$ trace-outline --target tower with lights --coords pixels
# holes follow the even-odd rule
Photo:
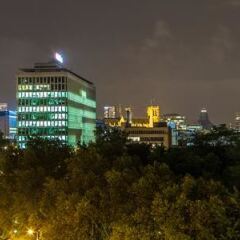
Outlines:
[[[213,126],[213,125],[209,119],[209,117],[208,112],[206,108],[202,108],[200,113],[198,122],[203,128],[204,129],[208,130],[212,128]]]
[[[53,61],[46,63],[36,63],[33,68],[20,69],[17,75],[17,136],[17,140],[20,147],[24,148],[29,138],[36,136],[48,139],[58,139],[64,143],[75,146],[79,143],[83,143],[87,144],[92,141],[95,141],[96,107],[96,93],[94,84],[86,79],[71,71],[63,66],[63,58],[57,53]]]

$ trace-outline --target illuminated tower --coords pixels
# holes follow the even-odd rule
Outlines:
[[[149,119],[149,127],[153,127],[154,125],[154,123],[159,123],[160,121],[160,107],[158,106],[148,106],[147,109],[147,115]]]
[[[94,84],[73,72],[63,67],[61,55],[57,54],[56,60],[48,63],[36,63],[34,67],[29,69],[20,69],[17,75],[17,103],[18,101],[17,117],[18,121],[17,126],[17,140],[21,148],[24,148],[29,137],[34,136],[39,136],[48,139],[58,139],[67,144],[75,146],[79,143],[88,143],[95,140],[96,109],[95,90]]]
[[[213,125],[209,119],[208,113],[206,108],[202,108],[200,114],[199,119],[198,121],[201,126],[205,129],[211,129]]]
[[[126,115],[126,126],[131,126],[132,120],[132,109],[130,107],[126,107],[125,109]]]

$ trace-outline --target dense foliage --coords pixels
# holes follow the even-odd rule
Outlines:
[[[49,141],[37,139],[31,141],[26,150],[21,150],[12,145],[6,145],[5,141],[0,141],[0,239],[35,239],[26,233],[30,227],[40,234],[40,239],[63,240],[136,240],[186,240],[190,239],[203,240],[236,240],[240,238],[240,144],[238,135],[224,128],[214,129],[211,133],[195,136],[194,145],[188,147],[174,148],[167,151],[160,147],[153,149],[146,145],[127,143],[124,135],[116,130],[99,130],[96,143],[74,150],[56,141]]]

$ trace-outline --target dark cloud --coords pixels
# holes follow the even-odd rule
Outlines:
[[[235,111],[239,111],[240,106],[237,101],[239,96],[240,60],[240,30],[238,24],[240,20],[240,1],[234,0],[173,0],[169,1],[153,0],[125,0],[121,1],[113,0],[60,0],[26,0],[18,1],[10,0],[1,2],[0,13],[0,50],[1,54],[0,63],[0,101],[8,101],[13,108],[15,104],[15,72],[19,67],[30,66],[36,61],[48,60],[54,51],[58,50],[64,53],[67,66],[96,83],[97,87],[99,114],[104,104],[129,104],[135,106],[136,115],[143,114],[144,106],[150,103],[153,98],[161,107],[164,112],[179,112],[187,115],[191,120],[195,120],[201,107],[207,107],[213,120],[217,122],[225,122],[231,120]]]

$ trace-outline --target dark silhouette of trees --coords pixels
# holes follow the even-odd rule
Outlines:
[[[27,149],[22,150],[13,145],[9,144],[6,150],[0,150],[0,239],[32,239],[27,233],[27,229],[31,228],[40,234],[40,239],[67,240],[151,240],[194,239],[198,240],[209,239],[236,240],[240,238],[240,152],[239,135],[224,128],[219,128],[206,135],[198,135],[194,140],[195,144],[188,146],[166,150],[160,147],[153,149],[146,145],[128,142],[124,134],[114,129],[100,129],[97,134],[97,141],[87,146],[81,146],[77,149],[72,149],[58,141],[51,141],[34,138],[29,143]]]

